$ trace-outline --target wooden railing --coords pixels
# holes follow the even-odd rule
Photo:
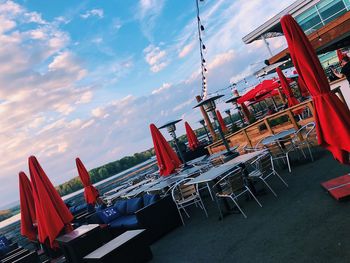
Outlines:
[[[314,120],[314,108],[312,100],[307,100],[297,105],[278,112],[274,114],[265,117],[265,118],[258,120],[252,124],[243,128],[236,132],[229,134],[225,136],[230,146],[240,145],[241,147],[246,146],[253,147],[263,138],[269,135],[272,135],[283,130],[293,128],[297,130],[302,126]],[[221,139],[206,147],[211,154],[225,149]],[[293,111],[294,112],[301,109],[305,110],[306,108],[310,110],[311,115],[305,119],[295,120]],[[268,122],[286,115],[289,118],[286,122],[273,126]],[[262,129],[263,124],[265,123],[266,129]]]

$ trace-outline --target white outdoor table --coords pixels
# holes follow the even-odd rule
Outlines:
[[[285,130],[277,134],[270,136],[266,138],[261,141],[261,144],[266,145],[267,145],[271,144],[281,139],[288,137],[296,132],[296,130],[292,128],[292,129]]]
[[[211,154],[207,159],[209,161],[217,158],[223,155],[228,151],[224,150],[216,153]],[[233,146],[235,147],[231,147],[230,150],[230,151],[234,151],[237,150],[238,146]]]
[[[191,165],[203,162],[205,162],[209,156],[207,155],[203,155],[205,156],[201,156],[197,158],[187,162],[187,164]]]
[[[150,179],[146,179],[148,180],[144,180],[134,185],[132,185],[113,194],[104,198],[104,200],[108,202],[109,203],[118,198],[133,190],[150,181]]]
[[[166,188],[171,186],[178,181],[188,176],[186,175],[182,175],[178,176],[175,176],[169,177],[164,180],[163,180],[151,187],[147,189],[147,192],[158,191],[160,191]]]

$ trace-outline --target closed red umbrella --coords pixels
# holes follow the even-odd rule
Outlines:
[[[217,114],[218,121],[223,132],[226,133],[228,130],[224,121],[219,110],[216,110],[216,114]]]
[[[181,161],[179,159],[177,155],[171,147],[157,128],[154,124],[150,124],[150,129],[154,146],[154,148],[156,155],[160,175],[165,176],[167,176],[174,172],[176,168],[177,168],[181,165]]]
[[[244,102],[243,102],[239,105],[241,105],[241,108],[245,118],[246,118],[246,120],[249,124],[250,116],[251,118],[250,114],[251,115],[249,110],[247,106],[246,106]]]
[[[199,143],[198,139],[196,135],[189,124],[187,123],[189,122],[185,122],[186,136],[187,134],[188,142],[189,146],[191,150],[195,150],[199,145]]]
[[[343,58],[347,56],[347,55],[343,53],[340,49],[337,49],[336,52],[339,62],[341,62]]]
[[[99,192],[97,190],[91,183],[89,174],[82,162],[79,158],[76,158],[76,164],[78,171],[78,173],[84,187],[84,197],[86,201],[87,204],[95,205],[97,197],[99,196]]]
[[[310,94],[309,93],[308,89],[304,80],[302,77],[302,75],[298,74],[299,76],[297,81],[300,92],[302,97],[309,97]]]
[[[31,184],[28,178],[24,172],[19,172],[19,182],[20,202],[21,224],[21,235],[25,236],[31,240],[36,240],[37,236],[36,221],[35,208]]]
[[[281,20],[282,28],[288,44],[290,54],[294,65],[304,81],[312,97],[315,108],[315,117],[317,136],[319,144],[331,151],[336,159],[342,163],[349,164],[350,138],[350,111],[346,106],[331,90],[326,76],[318,58],[308,39],[303,31],[291,15],[286,15]]]
[[[280,80],[280,83],[283,91],[287,98],[288,102],[288,106],[291,107],[296,105],[299,104],[299,101],[295,98],[287,80],[282,71],[278,66],[276,69],[276,71]]]
[[[52,248],[56,248],[58,245],[55,240],[62,231],[70,232],[72,229],[70,222],[73,220],[73,216],[50,181],[35,157],[31,156],[28,161],[29,163],[30,178],[31,178],[34,201],[37,221],[38,233],[38,238],[41,243],[47,244]]]

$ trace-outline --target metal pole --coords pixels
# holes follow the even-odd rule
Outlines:
[[[265,43],[265,47],[266,46],[271,57],[273,57],[273,54],[270,48],[269,44],[266,39],[264,35],[261,35],[261,37],[264,43]]]
[[[217,115],[215,111],[215,110],[211,113],[213,113],[212,117],[213,117],[215,125],[219,132],[219,134],[222,140],[228,154],[232,154],[232,153],[226,139],[224,134],[218,121]]]
[[[172,132],[171,135],[173,137],[175,144],[176,147],[180,156],[180,158],[182,161],[184,166],[186,166],[187,165],[181,150],[179,146],[177,137],[176,136],[175,132]]]
[[[208,138],[208,141],[210,144],[211,140],[211,139],[207,129],[204,123],[203,125],[202,125]]]

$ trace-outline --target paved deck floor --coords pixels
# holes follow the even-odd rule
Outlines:
[[[252,200],[240,200],[243,208],[249,218],[245,220],[241,214],[235,214],[225,217],[223,221],[218,221],[218,211],[215,205],[209,198],[204,199],[210,218],[206,218],[202,210],[195,207],[189,211],[191,218],[186,220],[186,226],[178,228],[161,239],[151,246],[154,256],[152,262],[157,263],[164,262],[168,263],[205,262],[272,263],[304,262],[311,263],[337,263],[350,262],[350,201],[338,202],[333,199],[321,188],[320,183],[327,180],[344,174],[350,171],[350,167],[344,166],[337,163],[328,152],[318,149],[316,162],[298,163],[293,165],[293,171],[289,174],[286,169],[279,171],[289,184],[289,190],[276,178],[271,179],[271,185],[278,195],[277,199],[269,192],[258,197],[263,205],[262,209]]]

